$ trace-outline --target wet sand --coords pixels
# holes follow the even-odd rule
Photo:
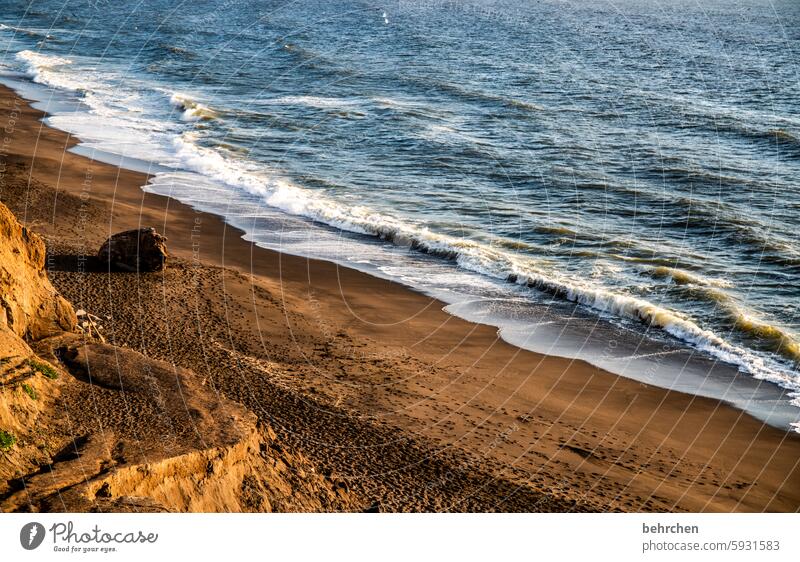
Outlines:
[[[108,339],[207,375],[209,390],[223,393],[272,423],[278,433],[302,450],[323,472],[335,472],[368,500],[391,510],[799,511],[800,507],[800,436],[768,426],[719,401],[664,390],[613,375],[584,362],[526,352],[499,339],[494,328],[464,321],[443,312],[443,303],[396,284],[330,263],[295,257],[255,247],[216,216],[197,212],[175,200],[142,192],[148,176],[68,153],[77,140],[41,124],[42,115],[8,89],[0,88],[0,123],[6,130],[2,147],[6,168],[0,182],[0,197],[25,224],[43,235],[48,243],[48,266],[53,283],[76,306],[108,320],[103,327]],[[164,274],[107,274],[93,268],[91,257],[109,234],[150,225],[166,235],[174,261]]]

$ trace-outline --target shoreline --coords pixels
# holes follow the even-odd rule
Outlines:
[[[443,310],[445,304],[398,284],[329,262],[290,256],[255,246],[219,217],[194,210],[178,201],[142,191],[147,175],[94,161],[66,151],[78,142],[39,121],[45,115],[23,103],[14,124],[7,160],[30,168],[29,178],[108,210],[97,225],[86,225],[81,233],[55,206],[49,223],[36,220],[33,206],[17,218],[51,239],[82,245],[92,254],[108,234],[141,226],[153,226],[166,235],[171,253],[192,266],[203,264],[232,269],[247,277],[252,294],[263,288],[278,298],[277,309],[285,312],[282,318],[243,306],[240,338],[257,338],[249,356],[275,356],[263,348],[276,340],[291,348],[313,381],[288,381],[300,388],[342,400],[353,411],[448,447],[461,448],[491,464],[514,468],[513,479],[536,490],[548,490],[557,482],[565,496],[602,508],[604,499],[624,510],[675,509],[726,511],[745,510],[797,511],[800,506],[800,440],[795,434],[770,427],[720,401],[663,390],[614,375],[583,362],[529,352],[502,341],[493,327],[462,320]],[[345,365],[341,379],[318,367],[321,359],[332,357]],[[6,125],[17,95],[4,86],[0,90]],[[376,372],[361,373],[363,363],[378,360],[381,380],[375,380]],[[253,300],[246,290],[235,296],[241,304]],[[209,300],[229,298],[224,294],[203,294]],[[348,344],[334,343],[340,333],[347,334]]]
[[[241,201],[220,205],[210,204],[199,197],[196,204],[172,193],[157,182],[153,185],[151,181],[158,173],[172,170],[149,161],[120,156],[79,143],[69,148],[72,153],[130,171],[143,173],[147,178],[147,191],[181,202],[202,213],[215,216],[245,240],[270,251],[310,260],[327,262],[396,284],[438,301],[446,312],[461,319],[497,329],[501,338],[512,346],[536,353],[571,360],[582,360],[600,369],[637,382],[653,385],[663,389],[722,401],[780,430],[788,429],[800,433],[797,399],[790,387],[748,373],[745,377],[736,365],[697,349],[682,339],[652,331],[643,324],[631,327],[611,321],[567,299],[557,304],[528,302],[522,314],[529,322],[520,329],[516,310],[496,313],[510,304],[500,299],[496,310],[491,299],[482,298],[423,283],[411,283],[401,277],[386,274],[369,259],[366,266],[348,258],[361,249],[371,253],[379,242],[373,236],[339,231],[324,224],[308,225],[305,219],[280,212],[273,213],[279,217],[240,217],[228,211],[229,206],[238,207]],[[325,241],[332,231],[334,237],[344,237],[355,245],[346,256],[333,256],[327,249],[317,253],[310,245],[295,250],[290,235],[298,229],[310,228]],[[71,108],[76,101],[68,97],[44,98],[47,89],[20,78],[7,78],[2,82],[25,98],[38,100],[34,107],[45,112],[54,104],[58,114],[66,107]],[[290,234],[288,246],[283,245],[283,234],[276,234],[270,242],[264,242],[266,232],[283,232],[287,227]],[[552,307],[561,311],[552,314]]]

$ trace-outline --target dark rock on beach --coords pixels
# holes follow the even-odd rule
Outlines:
[[[112,270],[137,272],[147,272],[160,271],[164,269],[168,255],[166,244],[166,238],[151,227],[121,232],[112,236],[103,244],[98,253],[98,259]]]

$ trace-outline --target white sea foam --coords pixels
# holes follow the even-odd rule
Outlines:
[[[420,104],[416,102],[402,99],[382,97],[374,97],[370,100],[378,105],[385,107],[394,108],[416,108],[420,107]]]
[[[81,138],[86,147],[170,166],[178,165],[172,146],[171,140],[178,131],[173,124],[153,113],[162,109],[165,94],[172,97],[172,92],[150,87],[148,83],[138,83],[126,74],[119,75],[107,69],[100,70],[92,61],[85,61],[77,57],[73,60],[27,50],[17,53],[16,59],[24,64],[27,73],[34,82],[57,89],[77,93],[88,112],[70,112],[49,116],[48,123]],[[182,120],[193,120],[209,118],[216,113],[188,97],[182,98],[176,93],[172,104],[183,104]],[[131,87],[119,88],[120,81]]]
[[[359,104],[358,100],[344,98],[324,97],[310,96],[285,96],[283,97],[264,100],[264,103],[279,105],[300,105],[317,108],[344,108],[351,107]]]
[[[97,112],[110,116],[114,113],[103,99],[110,96],[114,93],[114,88],[91,70],[71,71],[74,63],[72,59],[50,55],[46,55],[35,51],[25,50],[16,54],[16,58],[26,65],[26,71],[33,81],[40,84],[63,90],[82,93],[82,101]]]
[[[55,86],[73,91],[78,89],[77,85],[71,82],[57,80],[53,71],[56,67],[73,64],[72,60],[58,56],[46,55],[33,51],[25,50],[16,54],[16,58],[22,62],[26,63],[29,76],[38,83]]]
[[[485,145],[486,142],[462,132],[450,126],[437,124],[428,124],[418,132],[420,137],[437,143],[450,144]]]
[[[39,37],[47,39],[51,39],[54,37],[46,31],[40,30],[31,29],[8,25],[0,23],[0,31],[9,31],[33,37]]]

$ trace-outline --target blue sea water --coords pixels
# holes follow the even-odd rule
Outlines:
[[[452,313],[498,326],[507,340],[538,351],[581,357],[626,376],[672,388],[725,399],[776,425],[788,426],[800,419],[800,199],[800,3],[793,0],[621,1],[492,0],[286,1],[253,0],[105,2],[4,0],[0,18],[0,70],[6,83],[33,93],[52,112],[47,123],[81,137],[80,152],[156,171],[148,189],[222,215],[260,245],[332,260],[399,281],[444,299]]]

